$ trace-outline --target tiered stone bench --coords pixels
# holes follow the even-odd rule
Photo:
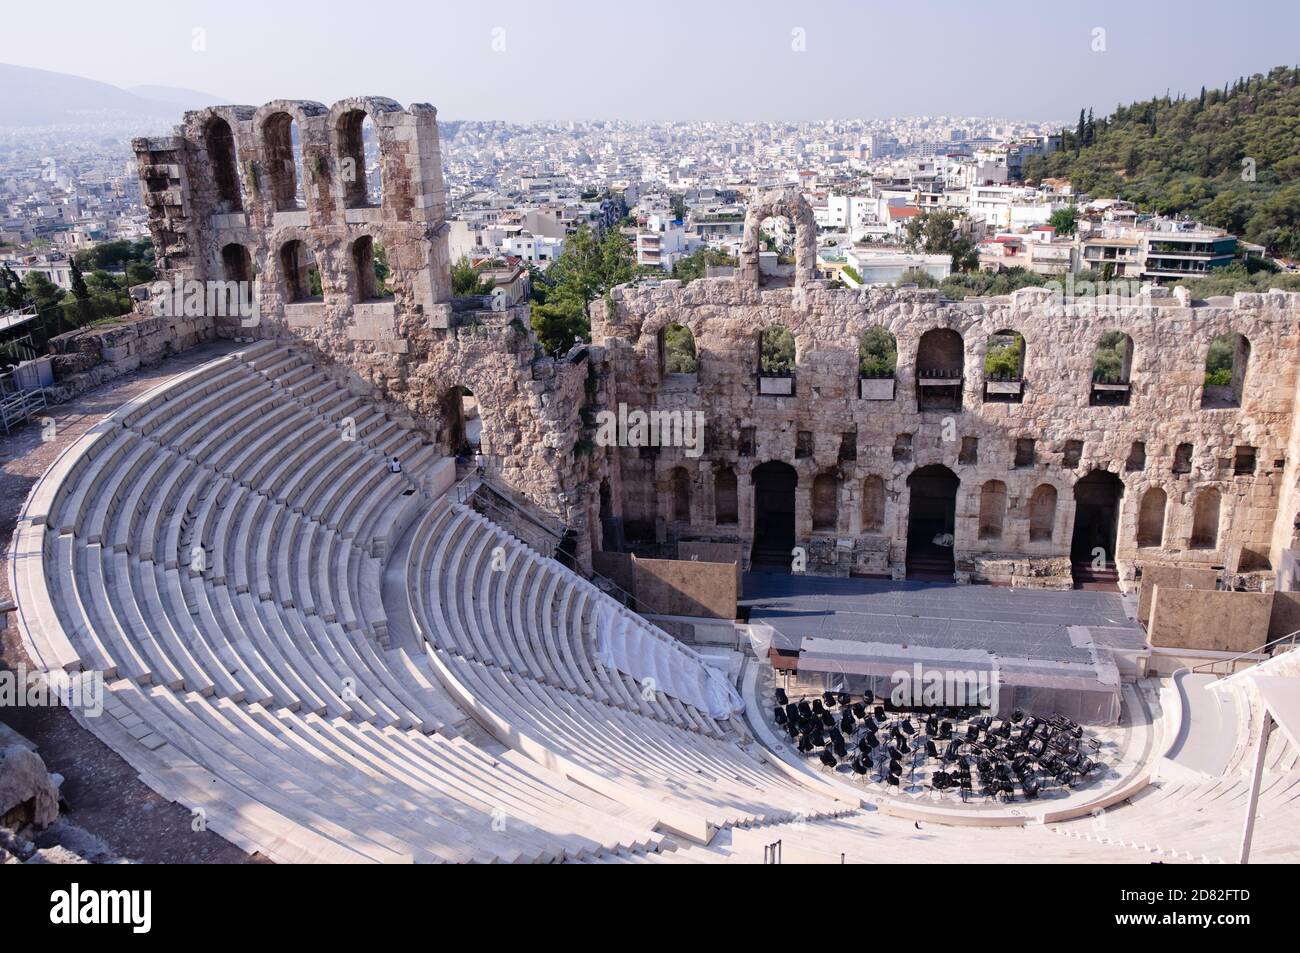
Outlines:
[[[209,827],[246,849],[280,861],[478,862],[557,861],[610,852],[654,852],[664,838],[654,819],[491,741],[485,748],[460,734],[477,731],[442,685],[428,656],[385,646],[387,628],[381,586],[387,548],[438,501],[455,477],[451,460],[344,388],[295,349],[264,342],[205,365],[131,401],[66,450],[29,496],[14,538],[11,580],[19,601],[19,624],[30,654],[46,671],[104,675],[105,714],[74,710],[80,722],[126,759],[154,789],[203,814]],[[403,460],[403,474],[390,474],[384,462],[394,454]]]
[[[622,673],[605,670],[595,658],[595,621],[606,613],[623,613],[623,609],[581,577],[540,556],[473,511],[444,499],[419,523],[409,552],[407,587],[413,625],[432,647],[434,666],[453,695],[503,742],[588,787],[657,816],[658,826],[688,840],[707,842],[715,830],[729,825],[837,815],[856,806],[813,790],[767,763],[761,752],[747,750],[736,733],[707,714],[661,692],[647,692]],[[671,638],[639,619],[644,638]]]

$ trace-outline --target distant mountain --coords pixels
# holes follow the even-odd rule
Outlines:
[[[5,92],[0,98],[0,127],[22,127],[90,124],[116,120],[160,120],[179,121],[182,111],[220,102],[212,96],[188,90],[157,86],[138,87],[133,91],[75,75],[0,63],[0,89]]]
[[[141,85],[127,88],[127,91],[146,99],[180,108],[182,110],[196,110],[211,106],[227,104],[231,101],[202,92],[185,88],[156,85]]]

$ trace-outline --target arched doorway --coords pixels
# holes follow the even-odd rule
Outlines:
[[[457,386],[450,389],[444,396],[442,403],[442,413],[449,450],[454,456],[467,458],[481,448],[482,422],[479,411],[479,405],[474,395],[469,389],[462,386]]]
[[[795,541],[796,490],[798,482],[797,471],[788,464],[772,460],[753,470],[754,496],[754,539],[751,559],[753,564],[789,570]]]
[[[940,463],[918,468],[908,478],[907,482],[910,492],[908,519],[906,562],[908,576],[932,576],[951,580],[954,569],[953,538],[955,531],[956,496],[960,481],[954,472]]]
[[[1124,487],[1118,475],[1105,470],[1093,470],[1076,483],[1074,490],[1076,504],[1071,554],[1076,582],[1106,581],[1116,579],[1114,564],[1120,506]],[[1099,549],[1105,557],[1105,566],[1094,569],[1092,563]]]

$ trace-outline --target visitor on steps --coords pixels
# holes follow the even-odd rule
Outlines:
[[[474,453],[474,463],[478,474],[481,475],[484,473],[485,463],[485,459],[480,449]]]
[[[397,474],[402,472],[402,466],[400,461],[395,455],[388,464],[388,468],[391,473]]]

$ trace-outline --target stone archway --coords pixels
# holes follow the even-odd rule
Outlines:
[[[751,557],[752,564],[789,570],[791,563],[791,552],[795,544],[797,471],[791,465],[778,461],[769,461],[753,470],[754,498],[754,536]]]
[[[944,578],[951,580],[954,569],[954,545],[957,493],[961,482],[952,470],[940,463],[916,469],[907,479],[910,495],[908,514],[906,564],[909,576]]]
[[[816,266],[816,225],[814,213],[798,189],[778,189],[763,193],[747,209],[736,280],[742,284],[759,285],[763,283],[760,271],[761,237],[760,233],[763,222],[770,218],[786,217],[794,233],[794,265],[791,283],[798,289],[814,278]]]
[[[467,458],[482,447],[482,421],[478,402],[472,391],[460,385],[451,388],[445,393],[441,402],[441,412],[448,451],[454,456]]]
[[[1106,470],[1097,469],[1090,472],[1076,483],[1074,488],[1075,512],[1071,551],[1071,558],[1076,568],[1076,580],[1082,569],[1092,574],[1091,565],[1099,549],[1104,556],[1106,566],[1100,571],[1109,576],[1113,574],[1121,500],[1125,487],[1117,475]]]

